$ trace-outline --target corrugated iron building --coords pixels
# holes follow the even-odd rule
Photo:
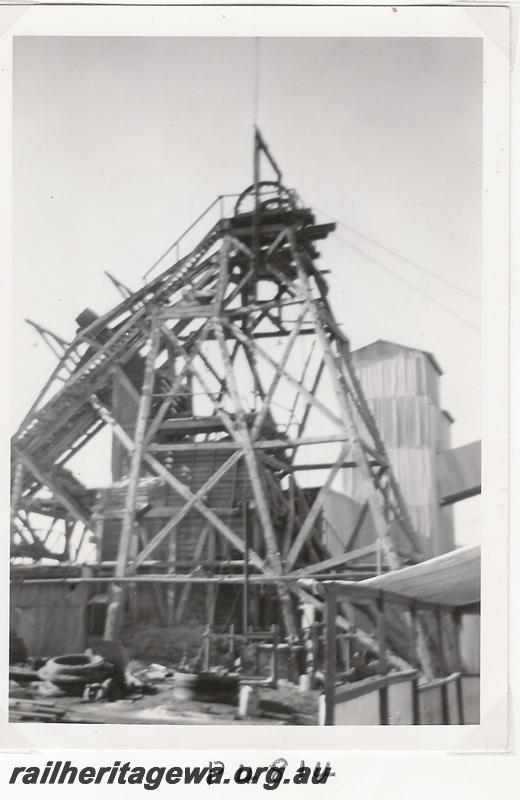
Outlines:
[[[440,379],[442,372],[432,353],[380,340],[352,353],[354,364],[368,402],[373,413],[419,537],[424,557],[430,557],[444,553],[454,548],[454,520],[452,506],[440,507],[437,483],[437,455],[450,447],[450,428],[453,418],[442,408],[440,398]],[[357,470],[345,470],[344,493],[358,504],[365,498]],[[371,540],[371,532],[368,521],[358,539],[359,546]],[[350,502],[345,502],[345,514],[349,520],[353,512]],[[332,513],[337,521],[338,512],[336,508]],[[337,506],[338,498],[333,498],[331,502]]]

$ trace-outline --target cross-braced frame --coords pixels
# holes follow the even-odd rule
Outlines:
[[[235,561],[258,576],[264,576],[276,589],[286,634],[298,636],[297,598],[320,603],[299,581],[302,577],[325,577],[369,558],[375,569],[397,569],[405,559],[420,559],[420,547],[382,440],[354,370],[347,339],[334,317],[323,272],[318,267],[316,246],[335,226],[317,224],[311,211],[303,206],[294,192],[284,189],[278,169],[258,131],[255,140],[255,182],[238,197],[233,214],[222,218],[189,254],[134,293],[112,278],[124,299],[112,312],[83,324],[71,345],[56,336],[51,342],[60,362],[13,439],[12,527],[15,551],[32,552],[35,559],[53,555],[31,527],[30,513],[50,515],[52,529],[61,518],[69,534],[62,560],[75,561],[81,551],[71,530],[77,525],[98,535],[100,526],[89,493],[64,465],[107,424],[127,457],[126,491],[105,632],[112,639],[120,630],[126,582],[169,544],[168,574],[178,579],[182,573],[175,556],[179,533],[194,514],[199,521],[192,559],[214,564]],[[347,474],[364,498],[348,530],[341,531],[342,552],[333,555],[325,548],[320,526],[328,492]],[[152,533],[146,530],[138,500],[140,483],[145,476],[157,477],[175,497],[164,523]],[[186,454],[214,454],[216,467],[197,483],[185,471]],[[119,417],[111,390],[117,380],[136,406],[132,427]],[[169,619],[181,617],[189,597],[188,573],[181,594],[169,593]],[[267,158],[277,175],[274,181],[260,181],[260,158]],[[320,489],[310,494],[298,474],[317,474]],[[224,510],[211,499],[225,484],[230,495]],[[360,533],[369,518],[372,522],[373,540],[359,544]],[[208,608],[215,608],[214,584],[208,581]],[[248,489],[237,496],[237,474]],[[243,535],[247,527],[255,529],[254,537]],[[40,327],[47,340],[55,335]]]

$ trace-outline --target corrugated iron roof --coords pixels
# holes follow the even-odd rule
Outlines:
[[[393,592],[422,601],[454,606],[464,606],[480,602],[480,587],[481,553],[480,545],[458,549],[415,565],[364,580],[359,584]]]
[[[374,348],[379,345],[388,345],[399,350],[405,350],[417,352],[424,354],[428,358],[439,375],[443,374],[442,368],[433,353],[429,351],[425,351],[420,348],[416,348],[392,342],[388,340],[379,339],[371,343],[360,348],[358,348],[352,351],[352,356]]]

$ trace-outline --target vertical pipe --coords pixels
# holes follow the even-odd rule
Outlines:
[[[255,127],[254,146],[253,181],[254,185],[254,203],[253,226],[252,246],[253,258],[253,267],[255,271],[258,265],[259,233],[260,201],[260,157],[261,147],[258,129]]]
[[[337,588],[335,584],[331,584],[326,586],[326,652],[325,675],[325,725],[334,725],[334,707],[335,691],[336,669],[336,625],[337,603]]]
[[[249,626],[249,558],[250,536],[250,524],[251,516],[248,500],[243,502],[244,526],[244,573],[243,596],[243,621],[242,625],[243,633],[247,634]]]
[[[259,262],[259,247],[260,235],[259,231],[260,221],[260,162],[261,144],[258,130],[255,126],[254,142],[253,165],[254,207],[252,219],[252,270],[253,274],[244,284],[241,294],[242,305],[246,306],[251,302],[253,286],[256,295],[256,275]],[[247,315],[242,318],[242,328],[245,334],[249,336],[250,328],[250,321]]]

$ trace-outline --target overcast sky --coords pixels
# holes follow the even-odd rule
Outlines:
[[[87,305],[101,314],[119,299],[102,272],[105,268],[136,289],[146,268],[219,193],[239,191],[252,181],[252,129],[255,105],[255,52],[259,51],[258,122],[291,187],[295,187],[306,202],[344,224],[322,247],[322,267],[329,268],[334,308],[354,349],[381,338],[432,351],[443,369],[442,403],[456,419],[452,441],[457,445],[480,437],[480,305],[470,295],[480,295],[481,111],[482,66],[480,39],[383,38],[303,39],[251,39],[57,38],[29,37],[14,41],[14,331],[17,352],[13,367],[14,423],[25,413],[54,362],[51,353],[22,319],[32,317],[67,338],[73,338],[75,316]],[[461,518],[470,540],[478,514],[478,501],[467,504]],[[439,280],[373,244],[377,242],[443,279]],[[362,250],[401,277],[401,281],[358,252]]]

